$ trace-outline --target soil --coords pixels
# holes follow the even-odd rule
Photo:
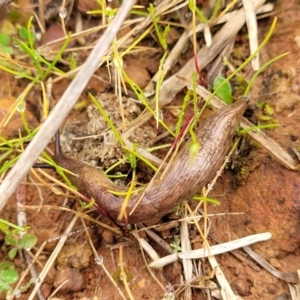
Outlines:
[[[295,274],[300,268],[300,173],[285,168],[265,150],[248,138],[244,138],[244,146],[221,176],[209,197],[220,201],[220,205],[207,205],[207,212],[210,216],[210,245],[216,244],[213,235],[221,243],[258,233],[271,232],[272,239],[252,245],[252,249],[282,273]],[[114,224],[93,210],[89,219],[78,219],[63,247],[41,286],[45,300],[57,289],[52,299],[121,299],[120,290],[129,299],[122,276],[126,276],[133,299],[173,299],[171,295],[175,291],[175,299],[184,299],[183,266],[179,261],[157,270],[151,270],[146,266],[152,259],[145,253],[145,259],[137,241],[133,236],[120,233]],[[259,37],[261,42],[266,35],[275,16],[278,20],[275,32],[260,54],[261,64],[284,52],[290,53],[269,66],[255,81],[250,97],[251,121],[261,121],[269,106],[274,111],[267,122],[279,123],[278,127],[264,132],[295,158],[294,150],[300,147],[300,104],[300,41],[300,4],[296,1],[274,1],[275,7],[271,15],[258,21]],[[118,104],[110,105],[112,98],[116,104],[109,75],[104,67],[95,72],[101,81],[94,77],[89,83],[76,108],[72,110],[61,130],[63,151],[68,155],[89,163],[103,171],[124,157],[121,149],[102,117],[97,118],[98,113],[88,97],[87,91],[96,96],[117,128],[122,128],[123,119],[118,110]],[[71,197],[67,198],[59,192],[40,183],[34,173],[30,172],[19,189],[1,212],[1,218],[17,224],[17,202],[22,198],[26,206],[26,215],[29,231],[38,237],[38,242],[32,253],[43,247],[36,266],[37,272],[41,271],[67,228],[74,217],[74,211],[82,211],[80,204]],[[235,294],[246,300],[258,299],[283,300],[291,299],[288,283],[276,277],[252,261],[253,266],[229,253],[215,256]],[[124,62],[127,71],[143,88],[157,70],[161,56],[159,52],[144,51],[127,57]],[[1,71],[1,81],[0,118],[6,115],[15,99],[26,88],[27,82],[13,77]],[[194,262],[195,269],[201,265],[202,275],[195,278],[192,299],[218,299],[208,295],[208,285],[218,290],[219,285],[208,262],[203,259]],[[163,131],[153,119],[143,125],[133,136],[132,142],[137,142],[145,147],[150,146]],[[41,111],[36,100],[41,91],[33,90],[26,99],[27,104],[25,112],[29,127],[34,129],[41,120]],[[141,114],[143,107],[132,97],[123,98],[125,109],[125,122],[129,122]],[[237,39],[234,50],[242,58],[233,57],[236,63],[248,55],[248,41],[245,37],[246,30],[242,29]],[[177,113],[176,106],[183,100],[180,94],[163,112],[165,121],[171,126],[176,124]],[[18,136],[18,130],[23,124],[17,112],[3,132],[4,137],[10,139]],[[168,244],[176,244],[180,231],[179,226],[155,232]],[[69,84],[70,79],[63,79],[52,86],[53,107]],[[193,249],[202,247],[203,240],[194,224],[189,224],[189,234]],[[142,230],[139,235],[151,244],[160,257],[170,254]],[[142,183],[148,182],[153,174],[144,164],[138,163],[138,177]],[[192,46],[188,46],[171,74],[176,72],[192,55]],[[7,260],[8,246],[4,247],[4,234],[0,232],[0,243],[3,247],[0,253],[0,262]],[[28,267],[19,254],[13,261],[20,273]],[[181,32],[179,28],[169,36],[169,48],[180,36]],[[99,19],[84,16],[84,27],[99,23]],[[173,213],[159,222],[167,223],[180,218]],[[74,11],[80,8],[81,13],[87,6],[86,1],[79,1]],[[28,300],[33,285],[18,298]],[[116,171],[131,173],[127,165],[121,165]],[[61,177],[51,169],[44,171],[58,179]],[[78,62],[85,59],[89,52],[81,52]],[[173,141],[169,136],[158,143],[165,144]],[[155,42],[150,38],[142,43],[149,46]],[[75,12],[70,21],[70,29],[75,23]],[[245,252],[238,250],[242,257],[251,260]],[[155,154],[162,159],[165,154],[163,150]],[[21,285],[31,280],[28,274]],[[107,228],[98,224],[96,220],[106,224]],[[91,249],[89,241],[94,245],[96,253]],[[54,149],[54,143],[50,143],[49,150]],[[1,13],[3,18],[7,16],[6,11]],[[127,184],[126,180],[121,180],[123,185]],[[124,266],[125,275],[121,271]]]

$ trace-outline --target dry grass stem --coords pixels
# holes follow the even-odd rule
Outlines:
[[[217,261],[214,256],[208,256],[208,259],[213,270],[215,270],[215,275],[221,288],[221,299],[226,300],[237,300],[239,299],[234,293],[232,290],[230,285],[220,267]]]
[[[245,11],[246,23],[247,25],[249,38],[250,54],[252,54],[257,50],[258,46],[258,34],[257,25],[256,14],[251,0],[242,0]],[[253,60],[251,62],[253,70],[257,71],[260,67],[259,56],[259,52]]]
[[[84,218],[81,217],[81,221],[83,225],[85,233],[86,233],[89,243],[95,258],[96,263],[101,266],[104,271],[106,275],[109,279],[110,281],[116,289],[121,297],[121,298],[126,300],[126,298],[125,296],[118,285],[112,277],[109,272],[106,268],[104,264],[103,257],[99,255],[95,248],[90,236],[88,229],[85,223]]]
[[[158,244],[163,248],[169,253],[172,254],[173,252],[173,250],[171,246],[166,242],[158,235],[153,231],[150,229],[145,228],[142,224],[139,224],[138,226],[140,229],[143,228],[147,235],[150,237]]]
[[[148,262],[147,262],[143,248],[140,243],[139,244],[141,251],[142,256],[144,261],[147,268],[147,269],[152,277],[158,284],[162,289],[165,293],[167,291],[165,287],[163,285],[158,279],[153,272],[149,266]],[[139,242],[139,239],[144,240],[139,237],[138,233],[135,233],[135,237]]]
[[[290,284],[289,282],[288,286],[290,291],[291,299],[294,300],[298,300],[300,295],[300,283],[299,283],[297,284]],[[300,282],[300,270],[298,270],[297,273],[298,278],[299,282]]]
[[[265,232],[267,233],[262,233],[249,236],[218,245],[210,246],[209,251],[205,248],[188,251],[176,253],[162,258],[156,261],[151,262],[149,265],[152,268],[160,268],[164,266],[169,263],[176,262],[177,258],[186,259],[198,259],[227,252],[259,242],[268,240],[272,237],[270,232]]]
[[[181,223],[180,230],[181,248],[183,252],[187,251],[191,251],[192,247],[191,248],[191,243],[189,237],[189,232],[188,225],[187,221],[182,221]],[[191,281],[193,277],[193,267],[192,262],[190,259],[186,259],[182,262],[183,264],[183,268],[185,284]],[[188,284],[184,292],[184,298],[187,299],[192,299],[192,292],[191,288]]]
[[[262,257],[251,249],[250,247],[246,246],[242,248],[254,261],[270,273],[276,277],[286,282],[291,283],[299,283],[299,279],[297,275],[293,273],[283,273],[279,271],[271,265]]]
[[[75,224],[79,217],[75,215],[74,217],[67,228],[64,233],[59,240],[55,248],[51,254],[48,260],[43,269],[39,275],[37,282],[32,291],[28,299],[29,300],[33,300],[38,290],[43,282],[49,271],[51,267],[55,262],[57,257],[65,243]]]
[[[249,266],[254,270],[257,272],[259,272],[261,269],[257,264],[253,263],[253,261],[247,258],[242,251],[238,250],[234,250],[229,253],[234,256],[240,260],[245,263]],[[219,244],[220,244],[223,242],[213,234],[211,233],[209,233],[210,238],[211,238]],[[245,248],[244,246],[243,250]]]
[[[155,260],[160,258],[156,251],[153,248],[144,238],[140,238],[138,233],[136,232],[132,232],[132,234],[136,239],[139,243],[140,247],[147,253],[152,260]]]

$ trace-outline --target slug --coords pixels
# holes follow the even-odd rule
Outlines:
[[[208,117],[198,128],[195,133],[197,139],[200,145],[200,149],[193,159],[189,151],[189,140],[183,146],[162,177],[154,181],[150,188],[146,190],[141,201],[131,216],[129,214],[132,209],[141,196],[141,192],[132,195],[127,206],[128,223],[130,224],[147,221],[154,219],[160,218],[181,202],[200,191],[203,186],[209,183],[219,169],[225,157],[229,150],[232,139],[238,125],[239,121],[245,110],[247,105],[247,100],[243,99],[231,105],[223,107]],[[107,190],[116,191],[125,191],[115,184],[102,173],[95,168],[77,160],[66,157],[60,150],[59,140],[56,138],[56,148],[54,158],[57,164],[77,175],[67,175],[72,183],[77,187],[78,191],[90,198],[94,198],[96,202],[112,219],[117,220],[118,215],[124,199],[111,194]]]

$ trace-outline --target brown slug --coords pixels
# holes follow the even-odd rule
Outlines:
[[[229,150],[232,139],[238,125],[239,121],[245,110],[248,103],[244,98],[231,105],[223,107],[211,115],[200,125],[195,134],[200,146],[199,152],[192,159],[189,149],[189,141],[182,147],[175,158],[172,162],[164,176],[154,181],[150,188],[146,190],[144,196],[132,215],[129,214],[132,209],[141,196],[141,192],[132,195],[127,206],[128,224],[136,223],[162,217],[182,201],[195,194],[215,176]],[[78,175],[79,176],[67,175],[73,184],[77,187],[78,191],[90,198],[94,198],[97,204],[113,219],[117,220],[124,198],[111,195],[107,190],[116,191],[124,191],[124,189],[116,185],[102,173],[95,168],[77,160],[67,157],[60,151],[59,141],[57,141],[54,159],[58,165]]]

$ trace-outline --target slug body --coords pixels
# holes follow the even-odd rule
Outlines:
[[[156,218],[160,218],[181,202],[191,196],[195,194],[214,177],[222,164],[228,151],[240,119],[246,109],[247,101],[242,99],[231,105],[223,107],[206,119],[199,127],[195,133],[200,146],[199,152],[192,158],[189,149],[189,141],[183,146],[162,177],[154,182],[146,191],[141,201],[132,215],[128,215],[141,196],[141,193],[132,195],[127,206],[128,223],[136,223],[146,221]],[[108,190],[115,191],[125,191],[116,185],[97,169],[77,160],[66,157],[57,146],[54,159],[59,165],[79,176],[67,175],[71,181],[78,189],[78,191],[90,198],[94,198],[97,204],[113,219],[117,220],[123,201],[123,197],[117,197],[109,193]]]

